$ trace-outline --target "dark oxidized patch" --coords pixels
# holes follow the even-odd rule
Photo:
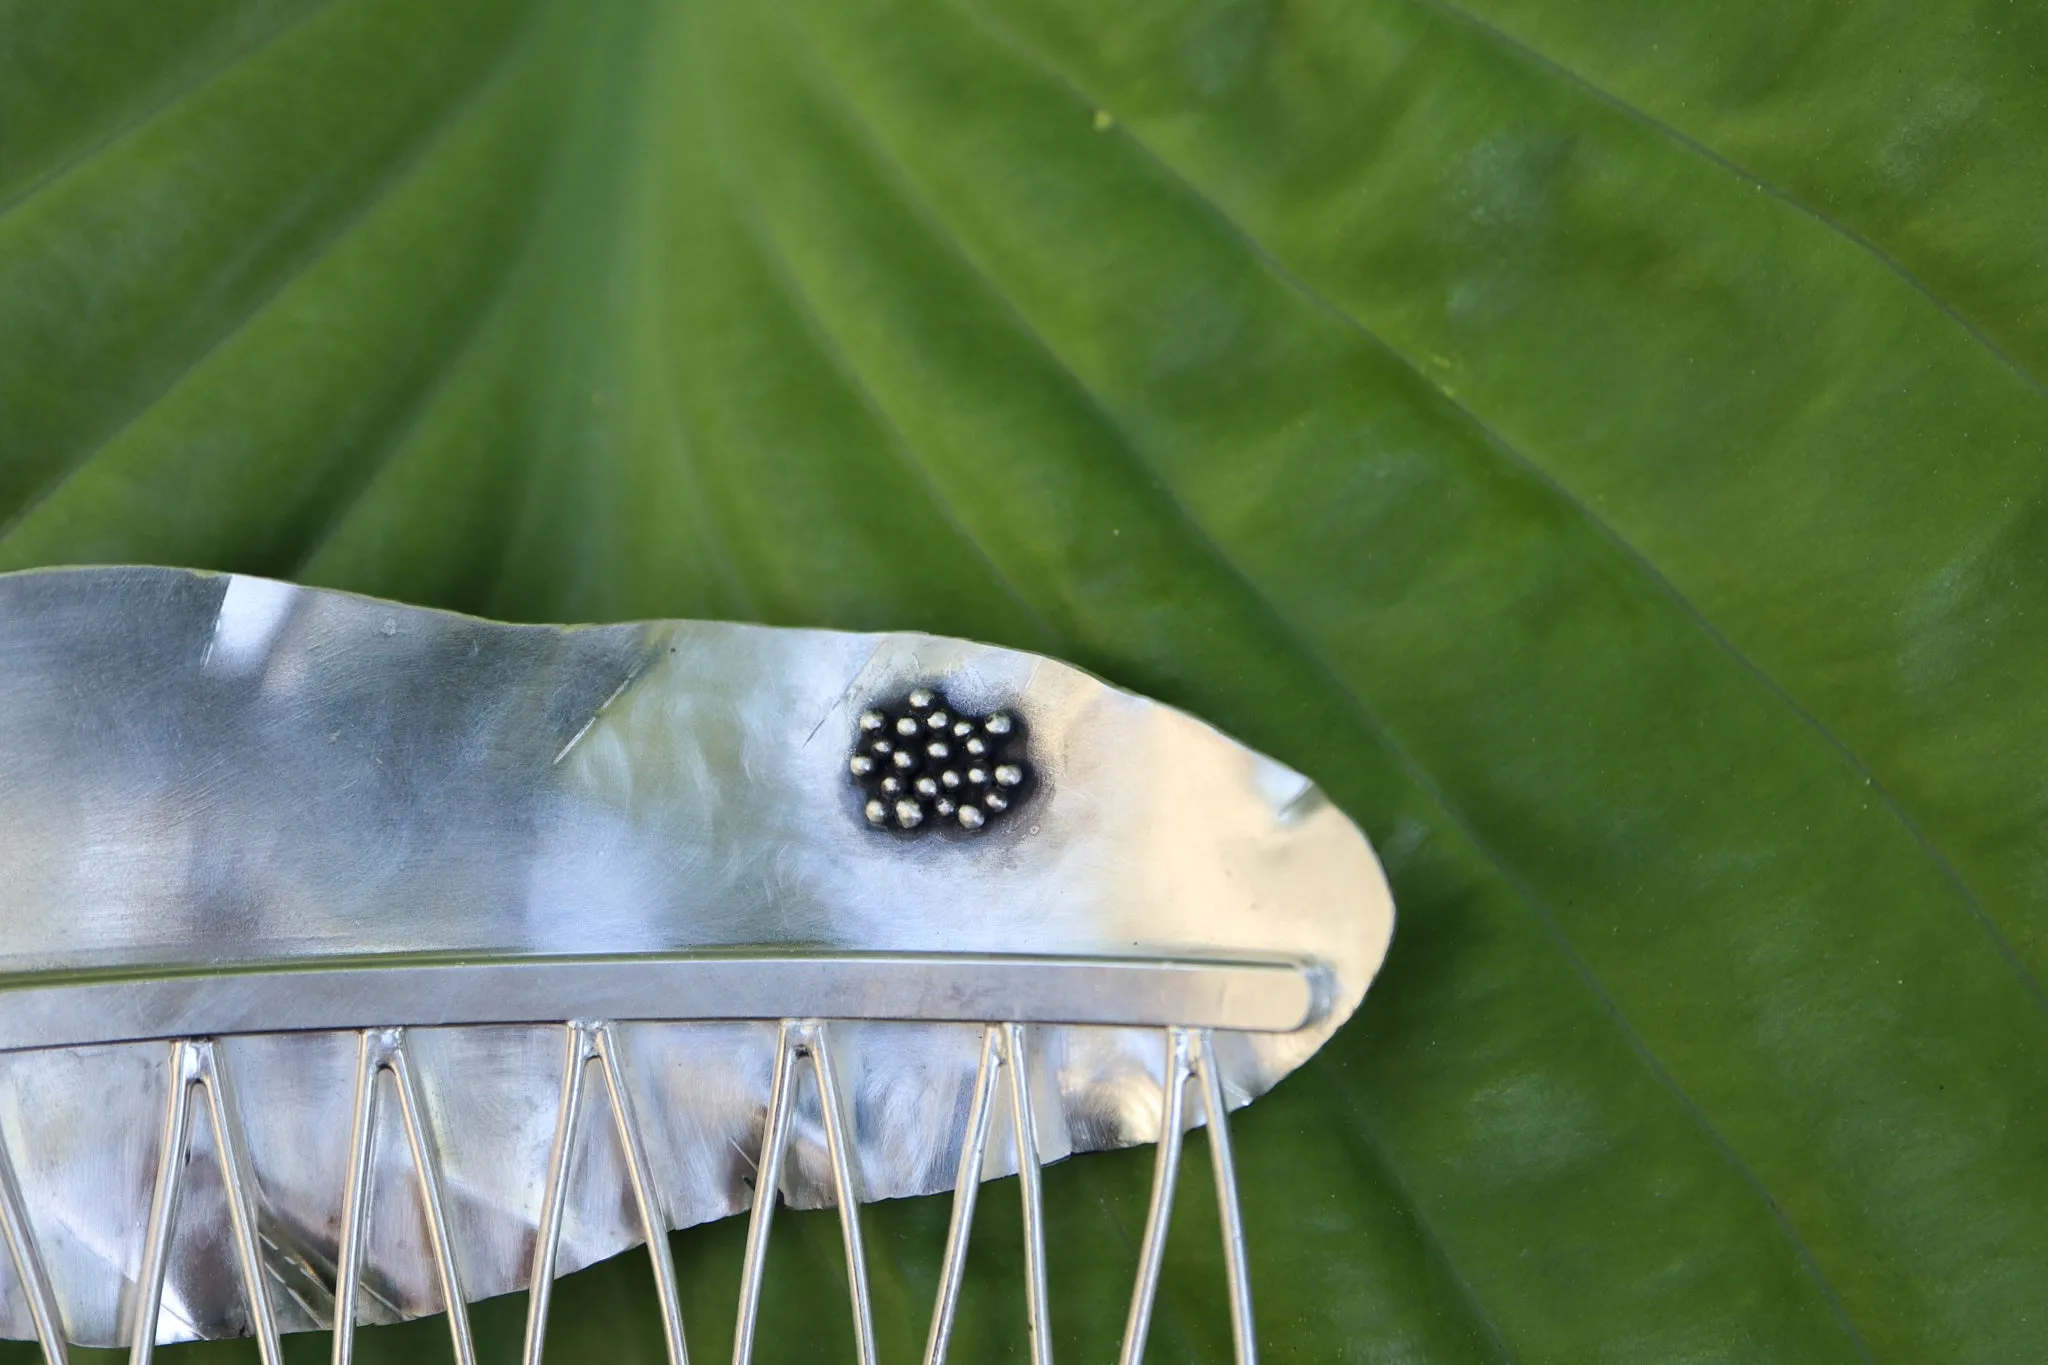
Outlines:
[[[1024,803],[1034,784],[1021,718],[1004,708],[980,715],[961,712],[936,688],[918,686],[899,701],[872,706],[860,715],[848,769],[861,795],[862,813],[870,827],[912,835],[938,830],[969,834],[985,830],[1011,815]]]

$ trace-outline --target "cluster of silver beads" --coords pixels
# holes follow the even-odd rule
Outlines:
[[[871,827],[906,832],[946,829],[979,832],[1016,808],[1028,791],[1032,776],[1024,758],[1022,726],[1013,714],[1000,710],[982,716],[961,713],[933,688],[918,687],[896,704],[872,707],[861,714],[849,770],[861,794],[863,815]]]

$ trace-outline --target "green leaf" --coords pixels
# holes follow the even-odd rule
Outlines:
[[[700,615],[960,633],[1050,651],[1195,711],[1313,775],[1368,829],[1389,867],[1403,919],[1383,981],[1319,1059],[1238,1120],[1262,1336],[1268,1361],[2019,1361],[2039,1358],[2048,1267],[2048,299],[2048,11],[2012,4],[1438,0],[795,0],[785,5],[457,0],[0,0],[0,567],[132,559],[254,571],[519,619]],[[1120,1328],[1150,1157],[1130,1151],[1050,1171],[1055,1326],[1062,1358],[1107,1358]],[[761,1359],[810,1360],[844,1325],[834,1225],[799,1215],[777,1236]],[[1228,1339],[1207,1189],[1184,1189],[1152,1361],[1224,1360]],[[644,1260],[628,1256],[564,1284],[554,1359],[656,1359]],[[876,1296],[890,1360],[916,1356],[944,1230],[942,1202],[877,1206]],[[1021,1359],[1022,1312],[1013,1200],[989,1195],[955,1360]],[[708,1360],[728,1348],[740,1229],[727,1223],[677,1237],[694,1347]],[[432,1322],[366,1335],[369,1358],[446,1358]],[[486,1346],[513,1349],[518,1303],[481,1311]]]

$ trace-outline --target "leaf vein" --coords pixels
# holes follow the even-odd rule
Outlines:
[[[919,481],[950,530],[972,550],[1004,592],[1049,641],[1057,641],[1061,634],[1024,596],[1018,586],[960,520],[952,502],[943,494],[932,474],[832,330],[824,323],[817,305],[791,265],[750,177],[736,175],[747,192],[740,198],[738,218],[772,278],[791,303],[829,365],[853,387],[862,405],[882,428],[902,463]],[[741,160],[732,154],[730,130],[721,123],[728,166]]]
[[[430,379],[383,441],[337,506],[309,538],[287,578],[301,582],[322,552],[336,539],[367,500],[380,480],[424,425],[493,324],[504,315],[510,291],[499,288],[495,297],[475,309],[456,345],[444,349]],[[520,267],[517,258],[499,275],[500,286]]]
[[[2038,395],[2048,398],[2048,385],[2009,353],[1978,324],[1941,296],[1912,270],[1873,239],[1696,138],[1502,28],[1448,0],[1410,0],[1461,23],[1535,67],[1569,83],[1666,140],[1803,215],[1861,251],[1899,279]]]
[[[318,6],[252,44],[230,49],[223,59],[204,68],[196,77],[85,145],[72,155],[25,182],[12,196],[0,201],[0,219],[6,218],[50,188],[174,112],[178,107],[240,68],[261,58],[348,0],[327,0]]]
[[[158,392],[81,452],[65,461],[53,477],[28,496],[0,525],[0,541],[5,541],[99,455],[133,429],[210,360],[250,328],[296,283],[330,255],[409,179],[410,175],[472,115],[513,66],[512,55],[525,47],[525,36],[539,27],[530,18],[518,37],[509,39],[473,87],[443,109],[430,127],[380,175],[356,206],[336,221],[305,256],[282,273],[240,317],[203,346],[160,387]]]

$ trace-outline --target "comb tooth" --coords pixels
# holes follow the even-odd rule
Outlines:
[[[171,1044],[168,1095],[158,1166],[146,1228],[138,1294],[131,1334],[130,1365],[147,1365],[152,1358],[168,1255],[169,1237],[182,1192],[184,1153],[190,1128],[190,1110],[187,1044],[181,1041]]]
[[[1224,1247],[1235,1356],[1238,1365],[1256,1365],[1256,1349],[1244,1231],[1240,1211],[1226,1107],[1220,1082],[1212,1031],[1204,1028],[1197,1033],[1195,1069],[1209,1130],[1209,1141]]]
[[[984,1031],[981,1054],[965,1128],[940,1283],[924,1359],[925,1365],[944,1365],[965,1268],[968,1241],[983,1171],[1000,1059],[1000,1030],[992,1025]]]
[[[423,1106],[407,1052],[404,1030],[365,1030],[360,1036],[349,1168],[345,1185],[342,1243],[338,1257],[334,1320],[333,1365],[348,1365],[352,1358],[355,1316],[369,1212],[371,1141],[382,1099],[377,1087],[379,1074],[390,1074],[397,1094],[436,1271],[448,1319],[456,1365],[475,1365],[475,1352],[466,1299],[455,1262],[439,1163],[439,1149],[426,1125]]]
[[[1051,1365],[1052,1360],[1040,1166],[1023,1025],[1009,1022],[1003,1026],[1004,1044],[1011,1086],[1013,1131],[1017,1149],[1025,1247],[1027,1327],[1033,1365]]]
[[[476,1358],[466,1299],[455,1260],[439,1161],[439,1150],[425,1121],[424,1108],[400,1031],[388,1063],[395,1079],[408,1140],[414,1157],[416,1175],[450,1327],[452,1348],[458,1365],[475,1365]]]
[[[1171,1028],[1166,1031],[1166,1053],[1162,1095],[1163,1109],[1153,1182],[1135,1286],[1118,1365],[1138,1365],[1142,1360],[1159,1281],[1183,1143],[1185,1119],[1185,1091],[1190,1072],[1190,1042],[1187,1029]]]
[[[66,1365],[68,1358],[65,1330],[54,1293],[28,1221],[11,1157],[0,1143],[0,1234],[5,1240],[23,1288],[41,1349],[48,1365]]]
[[[660,1209],[642,1139],[618,1058],[618,1038],[615,1026],[607,1022],[597,1027],[595,1042],[617,1135],[626,1159],[631,1187],[653,1266],[669,1361],[673,1365],[687,1365],[687,1354],[678,1293],[665,1220]]]
[[[851,1162],[850,1146],[835,1068],[829,1048],[826,1025],[818,1023],[808,1026],[806,1033],[820,1098],[829,1159],[845,1249],[859,1365],[876,1365],[877,1352],[859,1214],[860,1190]]]
[[[611,1119],[627,1166],[628,1179],[653,1267],[670,1365],[688,1365],[679,1300],[664,1219],[658,1204],[640,1130],[618,1059],[618,1033],[613,1023],[572,1021],[564,1026],[566,1036],[562,1106],[552,1150],[530,1285],[529,1310],[523,1358],[527,1365],[540,1365],[567,1192],[568,1171],[575,1151],[586,1068],[594,1062],[599,1066]]]
[[[264,1365],[282,1365],[282,1352],[269,1291],[256,1217],[258,1192],[233,1090],[216,1043],[209,1039],[194,1045],[199,1058],[200,1083],[206,1092],[216,1136],[232,1229],[240,1256],[253,1330]]]
[[[349,1365],[353,1357],[353,1339],[369,1199],[371,1144],[378,1108],[376,1077],[379,1069],[377,1032],[365,1031],[360,1034],[352,1109],[351,1140],[343,1197],[343,1217],[336,1271],[333,1354],[334,1365]]]
[[[279,1336],[269,1296],[255,1216],[256,1189],[232,1091],[214,1039],[178,1040],[171,1045],[165,1129],[145,1239],[141,1287],[131,1339],[130,1365],[145,1365],[152,1359],[171,1236],[181,1198],[191,1123],[191,1090],[204,1088],[213,1126],[232,1233],[241,1267],[252,1329],[263,1365],[282,1365]]]
[[[565,1058],[557,1127],[551,1151],[529,1285],[528,1313],[522,1359],[526,1365],[540,1365],[567,1191],[568,1173],[578,1127],[585,1065],[591,1054],[592,1041],[587,1030],[577,1023],[565,1024]]]
[[[793,1066],[801,1028],[795,1021],[784,1021],[778,1034],[777,1049],[765,1119],[761,1153],[757,1163],[753,1205],[749,1221],[734,1342],[733,1365],[750,1365],[769,1233],[788,1141],[794,1085]]]

